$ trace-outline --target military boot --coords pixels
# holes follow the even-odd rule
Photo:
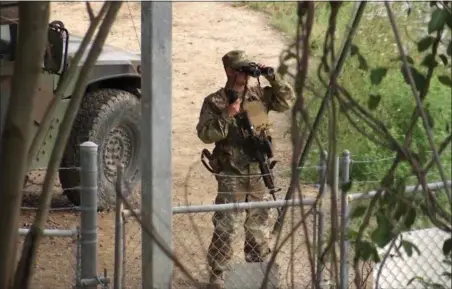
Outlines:
[[[245,252],[245,261],[248,263],[257,263],[266,262],[271,253],[271,249],[270,248],[266,248],[266,250],[260,250],[260,247],[259,250],[252,250],[248,252]]]
[[[224,287],[224,276],[223,272],[214,270],[212,271],[211,271],[209,279],[209,284],[208,288],[211,289],[223,289]]]

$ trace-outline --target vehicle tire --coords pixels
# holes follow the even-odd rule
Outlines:
[[[141,178],[140,148],[141,144],[141,111],[139,97],[127,91],[116,89],[100,89],[86,94],[77,115],[63,155],[59,172],[60,181],[64,189],[64,193],[70,201],[76,205],[80,205],[80,190],[76,187],[80,186],[80,172],[76,168],[80,166],[80,144],[86,141],[92,141],[98,145],[98,206],[99,210],[114,208],[116,197],[115,189],[116,175],[116,165],[123,151],[122,162],[124,166],[124,180],[129,183],[129,188],[133,188],[137,185]]]

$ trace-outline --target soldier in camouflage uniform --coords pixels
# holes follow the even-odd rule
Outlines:
[[[239,143],[239,135],[234,116],[248,107],[261,107],[262,113],[266,118],[269,111],[283,112],[289,109],[294,98],[293,88],[277,75],[265,76],[269,82],[271,86],[262,87],[258,85],[252,87],[248,86],[249,75],[239,71],[244,66],[250,63],[244,51],[235,50],[227,53],[222,59],[227,77],[226,86],[207,96],[204,100],[196,129],[199,137],[206,144],[216,143],[213,153],[216,173],[216,178],[218,182],[218,194],[215,200],[216,204],[251,201],[262,201],[268,192],[262,179],[256,175],[260,174],[258,163],[249,160]],[[226,212],[216,212],[213,217],[214,233],[208,251],[208,263],[211,268],[210,283],[220,288],[223,281],[223,274],[233,254],[232,241],[241,222],[239,212],[228,211]],[[245,241],[244,250],[246,262],[262,262],[264,258],[270,252],[268,242],[269,231],[268,226],[269,209],[252,209],[246,211],[245,230]],[[252,122],[253,114],[247,109]],[[265,65],[257,64],[262,69]]]

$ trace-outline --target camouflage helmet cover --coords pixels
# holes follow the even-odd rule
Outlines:
[[[232,50],[227,53],[222,57],[222,61],[225,68],[228,67],[234,69],[239,69],[249,64],[250,62],[247,55],[244,51],[240,50]]]

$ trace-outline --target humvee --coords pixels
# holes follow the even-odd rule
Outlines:
[[[98,145],[99,190],[98,197],[99,208],[107,209],[113,205],[115,200],[115,192],[116,164],[122,156],[125,177],[132,187],[140,181],[140,145],[141,139],[140,118],[141,114],[140,105],[141,86],[140,55],[127,52],[105,44],[90,76],[83,99],[70,134],[59,169],[59,178],[65,194],[70,201],[76,205],[80,204],[79,177],[79,145],[86,141],[92,141]],[[60,80],[65,74],[83,38],[69,34],[70,28],[64,26],[63,21],[54,21],[49,24],[48,33],[48,47],[44,56],[42,73],[40,76],[36,93],[36,102],[33,113],[34,126],[33,133],[37,132]],[[17,1],[2,1],[0,5],[0,62],[1,124],[4,123],[10,91],[10,82],[12,78],[18,27],[20,22]],[[48,163],[61,123],[75,87],[73,82],[64,95],[62,100],[52,116],[52,121],[44,139],[39,145],[39,149],[33,160],[31,171],[45,167]]]

